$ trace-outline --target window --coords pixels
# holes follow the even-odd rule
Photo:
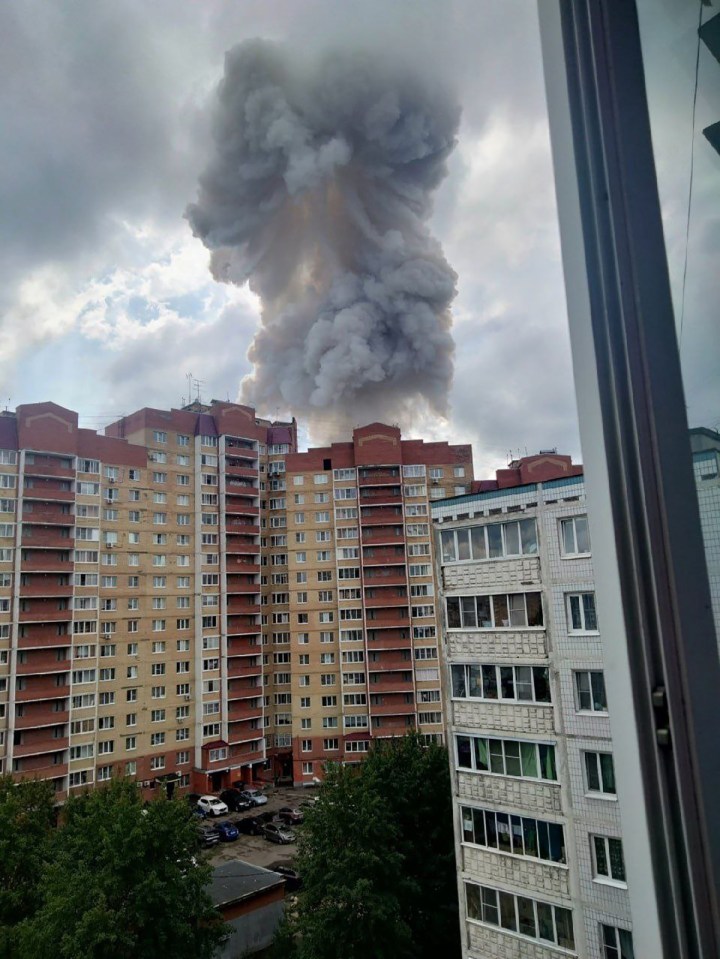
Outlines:
[[[620,929],[616,927],[601,924],[601,939],[603,951],[603,959],[634,959],[634,952],[631,933],[629,931]]]
[[[466,882],[465,886],[467,917],[471,919],[493,926],[502,928],[529,938],[551,943],[564,948],[573,950],[575,946],[571,910],[525,897]]]
[[[461,811],[461,820],[464,842],[514,855],[527,856],[561,864],[567,863],[563,825],[513,814],[502,813],[480,808],[462,806]]]
[[[554,745],[524,741],[492,739],[475,736],[456,735],[456,749],[458,768],[478,772],[555,782],[557,778]]]
[[[492,664],[452,664],[452,698],[482,699],[521,702],[551,703],[551,696],[548,667],[539,666],[499,666]]]
[[[590,835],[594,877],[619,883],[626,886],[626,879],[622,843],[620,839],[597,835]]]
[[[581,515],[560,520],[560,534],[561,552],[563,556],[590,555],[590,545],[588,520],[586,515]]]
[[[595,594],[591,592],[567,594],[568,632],[597,632],[598,624],[595,605]]]
[[[576,698],[576,707],[578,711],[595,712],[606,714],[608,710],[603,671],[578,671],[574,673]]]
[[[480,628],[489,629],[543,627],[543,617],[541,596],[539,592],[526,593],[502,594],[498,595],[447,597],[447,629],[473,629]]]
[[[441,557],[443,563],[450,563],[477,560],[497,559],[509,556],[530,555],[538,554],[537,529],[535,519],[529,518],[516,521],[486,524],[482,526],[465,527],[460,529],[442,530],[440,534]]]
[[[586,780],[587,792],[592,793],[605,794],[614,796],[616,792],[613,759],[611,753],[583,752]]]

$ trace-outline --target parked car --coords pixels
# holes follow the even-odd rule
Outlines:
[[[258,806],[266,804],[268,801],[268,797],[258,789],[254,788],[249,788],[242,791],[242,796],[251,803],[252,806]]]
[[[240,833],[251,835],[261,835],[265,824],[257,817],[251,816],[247,816],[238,820],[237,820],[235,824]]]
[[[211,795],[203,795],[197,801],[197,805],[206,815],[219,816],[229,814],[228,806],[222,801],[216,797]]]
[[[220,793],[220,799],[225,802],[229,809],[234,812],[244,811],[251,808],[252,804],[249,800],[245,798],[240,790],[233,788],[224,791]]]
[[[301,888],[302,884],[301,878],[296,870],[282,863],[275,863],[267,867],[272,871],[282,875],[285,879],[285,887],[288,892],[296,892]]]
[[[228,821],[225,821],[215,824],[214,829],[221,841],[226,842],[237,840],[239,836],[239,832],[235,824]]]
[[[213,827],[208,824],[203,823],[198,826],[198,830],[200,845],[204,848],[209,848],[218,844],[220,837]]]
[[[277,814],[278,818],[287,824],[292,825],[301,824],[304,820],[304,815],[300,809],[289,807],[281,807]]]
[[[196,793],[186,794],[185,798],[189,803],[192,814],[197,818],[201,820],[205,818],[206,812],[198,806],[198,801],[201,797],[201,795]]]
[[[295,841],[295,834],[282,824],[272,823],[272,822],[265,825],[263,829],[263,835],[269,841],[281,844],[287,844]]]

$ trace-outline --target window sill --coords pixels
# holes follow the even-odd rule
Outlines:
[[[626,882],[615,880],[611,878],[602,876],[594,876],[592,880],[596,884],[627,890],[628,886]]]
[[[567,863],[554,861],[526,855],[519,855],[499,849],[479,845],[463,839],[460,845],[471,849],[475,849],[492,854],[507,857],[509,860],[537,864],[541,864],[566,870],[570,869]]]
[[[592,799],[596,799],[611,802],[617,802],[618,800],[616,794],[606,793],[600,792],[588,791],[584,794],[586,798]]]
[[[583,717],[590,717],[609,718],[609,712],[606,710],[584,710],[576,709],[576,715]]]

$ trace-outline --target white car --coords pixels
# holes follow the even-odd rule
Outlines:
[[[252,806],[258,806],[266,804],[268,800],[267,796],[257,789],[253,788],[250,788],[243,791],[242,795],[254,805]]]
[[[198,808],[203,811],[206,815],[219,816],[228,814],[229,810],[227,804],[215,797],[210,795],[200,796],[197,802]]]

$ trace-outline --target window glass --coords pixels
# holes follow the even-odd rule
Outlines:
[[[484,527],[472,527],[470,531],[471,535],[471,541],[473,558],[476,560],[481,560],[486,558],[485,536]]]

